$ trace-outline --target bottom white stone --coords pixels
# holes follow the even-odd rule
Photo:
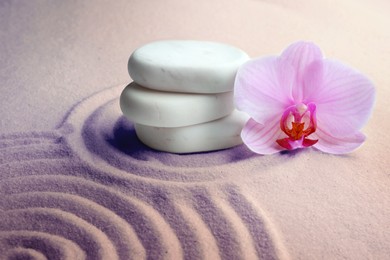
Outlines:
[[[146,145],[154,149],[167,152],[176,153],[186,153],[201,152],[217,150],[233,147],[242,143],[240,135],[243,127],[250,117],[242,112],[236,111],[225,117],[214,121],[190,126],[169,128],[148,126],[139,124],[135,124],[136,133],[139,139]]]

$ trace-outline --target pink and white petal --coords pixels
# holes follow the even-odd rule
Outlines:
[[[235,104],[238,109],[247,113],[259,123],[264,124],[271,118],[282,114],[286,106],[291,105],[293,101],[291,94],[292,86],[295,76],[293,68],[289,63],[281,61],[278,57],[266,57],[264,58],[254,59],[247,62],[240,67],[236,76],[234,88],[234,96]]]
[[[322,79],[318,81],[317,91],[310,101],[315,103],[317,107],[317,124],[320,128],[333,136],[346,136],[356,132],[364,126],[370,117],[375,99],[375,89],[372,82],[362,74],[351,68],[337,61],[327,60],[323,60],[323,68]]]
[[[303,76],[302,89],[302,103],[308,103],[312,102],[317,99],[318,93],[320,93],[321,87],[322,89],[323,75],[323,60],[317,60],[315,61],[314,61],[307,67]]]
[[[365,140],[365,136],[359,132],[352,133],[348,136],[344,137],[336,137],[332,136],[325,132],[318,129],[315,133],[309,137],[312,138],[318,139],[318,142],[313,146],[317,149],[327,153],[338,154],[342,154],[349,153],[361,146]]]
[[[242,131],[241,136],[242,139],[249,149],[256,153],[261,154],[271,154],[279,152],[284,149],[275,141],[283,135],[282,131],[280,129],[280,122],[278,118],[277,118],[272,121],[264,125],[257,123],[255,120],[251,119],[247,122]]]
[[[313,62],[317,60],[323,60],[323,55],[321,50],[318,46],[313,43],[309,42],[300,41],[294,43],[289,46],[282,52],[281,57],[282,59],[286,59],[294,68],[296,75],[296,81],[293,88],[293,97],[297,102],[301,102],[303,97],[303,91],[302,87],[303,79],[305,72],[308,66]]]

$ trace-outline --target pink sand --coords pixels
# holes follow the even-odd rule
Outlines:
[[[390,69],[390,3],[384,0],[303,1],[218,0],[212,1],[97,1],[93,3],[64,1],[32,1],[20,3],[5,0],[0,3],[0,162],[0,257],[43,259],[175,259],[386,259],[390,254],[390,136],[389,131]],[[324,154],[313,149],[269,156],[255,156],[243,146],[218,152],[184,155],[178,155],[156,152],[144,146],[136,139],[131,123],[121,116],[118,99],[121,90],[130,80],[126,65],[130,53],[142,44],[158,39],[189,39],[218,41],[241,47],[253,57],[280,52],[288,44],[297,40],[311,40],[321,46],[327,57],[343,60],[370,77],[377,87],[377,100],[372,118],[363,130],[368,137],[366,143],[353,154],[342,156]]]

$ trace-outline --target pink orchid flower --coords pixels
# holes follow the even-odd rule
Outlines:
[[[371,113],[375,97],[375,89],[370,80],[355,70],[337,61],[324,58],[319,47],[312,43],[304,42],[297,42],[286,48],[280,56],[273,56],[250,60],[239,68],[235,82],[235,104],[238,109],[247,113],[251,118],[244,127],[241,134],[244,143],[253,151],[260,154],[272,154],[284,150],[290,150],[312,146],[324,152],[339,154],[351,152],[364,142],[365,136],[359,131],[367,121]]]

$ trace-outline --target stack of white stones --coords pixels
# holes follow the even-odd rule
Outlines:
[[[128,65],[129,74],[134,81],[127,86],[123,91],[120,98],[120,106],[125,116],[134,123],[136,134],[141,141],[148,146],[157,150],[175,153],[187,153],[209,151],[229,148],[241,144],[240,132],[248,119],[247,115],[234,109],[233,96],[234,79],[239,66],[250,58],[241,50],[231,46],[213,42],[191,41],[157,41],[138,48],[130,57]]]

